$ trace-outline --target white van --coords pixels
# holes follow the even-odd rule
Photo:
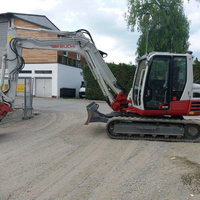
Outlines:
[[[82,80],[81,85],[79,92],[79,97],[81,98],[85,98],[86,97],[85,93],[86,89],[86,83],[83,81]]]

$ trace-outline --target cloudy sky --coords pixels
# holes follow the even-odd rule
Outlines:
[[[25,13],[46,15],[60,30],[73,31],[83,28],[89,30],[92,35],[98,49],[108,53],[107,62],[123,63],[135,63],[135,56],[137,40],[139,34],[136,32],[130,32],[127,27],[126,23],[124,19],[124,14],[127,10],[127,0],[35,0],[28,1],[30,0],[0,0],[1,4],[0,13],[11,12]],[[198,3],[194,0],[190,0],[189,4],[187,0],[185,0],[185,11],[187,16],[190,21],[190,50],[194,51],[194,56],[200,60],[200,3]]]

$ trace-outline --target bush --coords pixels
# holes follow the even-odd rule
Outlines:
[[[193,66],[194,81],[196,83],[200,83],[200,62],[196,59]]]
[[[134,75],[136,67],[133,65],[121,64],[107,63],[108,67],[109,67],[116,78],[119,84],[123,86],[126,90],[126,94],[127,96],[132,86]],[[88,99],[95,100],[105,100],[105,99],[99,86],[97,82],[94,78],[88,66],[84,66],[86,67],[83,67],[83,75],[84,79],[87,83],[86,90],[86,96]],[[200,62],[196,59],[193,66],[194,82],[199,83],[200,83]]]
[[[108,67],[109,67],[116,78],[119,84],[125,88],[126,90],[126,94],[127,96],[132,86],[133,79],[136,67],[134,65],[120,64],[108,63]],[[99,86],[97,82],[94,78],[88,66],[84,66],[86,67],[83,67],[83,77],[87,84],[86,89],[86,98],[96,100],[103,100],[105,99]]]

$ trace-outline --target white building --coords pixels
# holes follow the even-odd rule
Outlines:
[[[58,97],[62,96],[59,91],[63,89],[61,88],[68,88],[69,98],[71,93],[70,94],[71,89],[75,89],[75,95],[78,96],[78,94],[80,87],[81,81],[83,81],[83,78],[81,74],[82,73],[82,69],[57,63],[51,63],[53,64],[47,63],[49,64],[26,64],[24,69],[23,70],[19,75],[19,79],[18,84],[23,83],[24,79],[22,78],[26,78],[29,77],[33,78],[33,95],[39,97]]]
[[[63,95],[67,97],[78,96],[78,92],[80,88],[81,82],[83,81],[82,72],[81,66],[85,64],[85,59],[81,57],[81,56],[71,52],[66,53],[61,51],[37,50],[32,50],[24,49],[22,55],[25,60],[25,67],[19,75],[19,79],[18,84],[23,84],[23,77],[29,77],[33,78],[34,82],[33,89],[33,95],[40,97],[59,97]],[[7,37],[8,28],[13,25],[16,26],[32,28],[42,28],[52,30],[59,30],[46,16],[40,15],[25,14],[13,13],[4,13],[0,15],[0,64],[1,60],[2,52],[5,50],[8,36]],[[30,37],[47,38],[57,37],[57,35],[54,35],[21,30],[17,30],[18,37]]]

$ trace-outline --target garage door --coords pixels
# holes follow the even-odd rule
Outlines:
[[[35,93],[37,97],[52,97],[52,79],[50,78],[36,78],[36,89]]]

